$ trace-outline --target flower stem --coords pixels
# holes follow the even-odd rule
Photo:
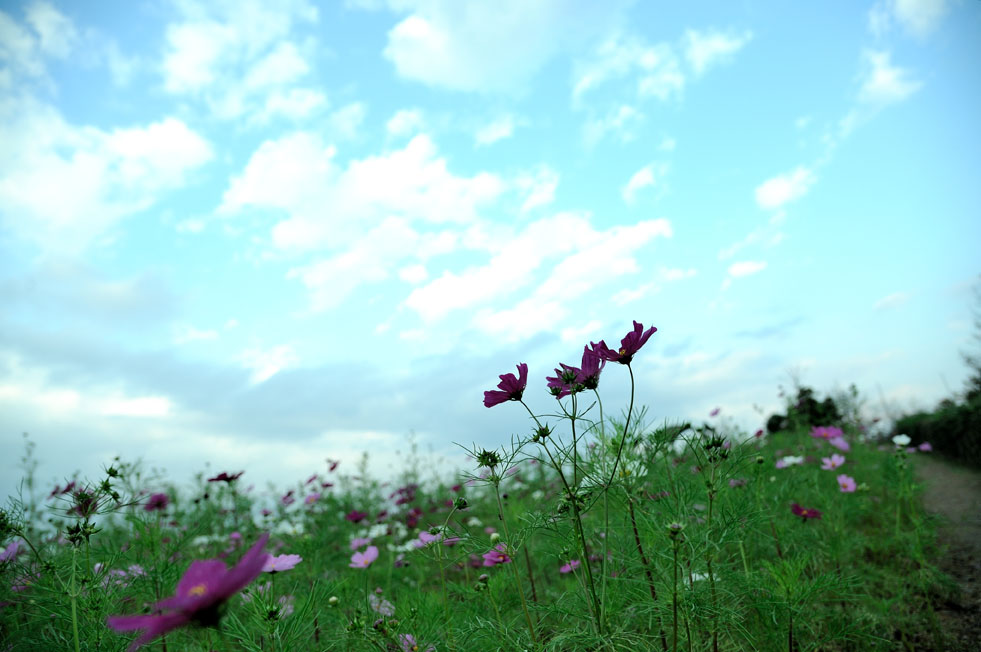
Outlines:
[[[80,652],[80,646],[77,617],[77,594],[75,581],[76,579],[76,564],[77,546],[72,546],[72,569],[70,591],[70,597],[72,616],[72,624],[74,648],[75,652]]]
[[[619,445],[612,472],[609,479],[606,483],[608,487],[616,476],[617,467],[619,463],[624,445],[629,433],[629,427],[634,403],[635,387],[635,381],[631,366],[628,362],[627,366],[631,381],[631,394],[626,421],[625,422],[623,435]]]
[[[537,637],[533,623],[530,614],[528,610],[524,592],[521,585],[520,578],[516,565],[512,560],[511,566],[514,578],[516,589],[519,595],[531,638],[534,643],[538,643]],[[512,540],[504,514],[503,503],[500,496],[499,483],[495,482],[494,485],[498,506],[500,520],[505,531],[505,535],[508,543],[509,550],[513,555],[513,551],[511,548]]]

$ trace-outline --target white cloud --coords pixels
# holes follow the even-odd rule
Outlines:
[[[663,43],[649,45],[636,37],[617,32],[603,41],[599,45],[587,60],[579,61],[575,66],[572,96],[574,104],[579,104],[587,93],[608,82],[631,77],[639,97],[655,96],[663,101],[682,91],[686,80],[680,69],[677,56],[670,45]]]
[[[413,264],[400,269],[398,274],[400,279],[411,284],[416,285],[424,281],[428,278],[428,272],[425,266],[420,264]]]
[[[299,132],[264,142],[253,154],[241,174],[233,178],[224,195],[220,213],[235,214],[247,208],[285,213],[285,218],[273,227],[273,242],[279,247],[289,249],[337,249],[345,246],[389,215],[430,222],[473,222],[480,207],[496,200],[506,188],[505,182],[493,174],[479,173],[471,177],[460,177],[448,172],[445,159],[438,156],[434,143],[425,135],[417,135],[401,149],[352,161],[343,169],[335,162],[336,149],[324,146],[320,136],[307,132]]]
[[[389,134],[396,136],[401,136],[412,135],[421,130],[425,123],[421,110],[417,109],[401,109],[394,114],[386,124],[386,128]]]
[[[859,100],[864,103],[878,105],[886,105],[904,100],[918,90],[922,86],[921,82],[910,79],[908,70],[890,65],[891,54],[887,52],[865,51],[863,55],[863,66],[865,70],[863,77],[862,86],[859,92]]]
[[[702,75],[710,68],[720,63],[731,61],[734,54],[744,47],[752,38],[752,34],[749,30],[739,34],[728,33],[715,30],[701,32],[689,29],[685,35],[686,46],[685,55],[696,75]]]
[[[604,322],[594,319],[579,327],[568,327],[561,329],[559,333],[562,341],[566,343],[580,343],[584,341],[595,340],[600,339],[599,334]]]
[[[218,339],[219,333],[214,330],[201,330],[189,325],[182,325],[176,329],[174,340],[175,344],[182,344],[190,342],[205,341],[212,341]]]
[[[171,411],[172,405],[169,399],[159,396],[146,396],[148,397],[126,398],[122,397],[107,400],[101,405],[100,414],[107,416],[153,417],[167,417]]]
[[[658,147],[659,150],[662,151],[670,152],[675,150],[677,144],[675,139],[670,137],[664,137]]]
[[[275,90],[267,96],[263,111],[257,116],[258,122],[265,122],[275,117],[282,116],[294,120],[300,120],[308,117],[320,109],[328,107],[327,96],[322,92],[304,88],[294,88],[287,91]]]
[[[950,3],[946,0],[882,0],[873,6],[869,12],[869,27],[875,36],[879,37],[889,30],[893,21],[897,22],[908,32],[919,38],[925,38],[935,31],[941,21],[948,11]]]
[[[512,136],[518,123],[513,115],[506,114],[499,117],[490,123],[478,129],[475,135],[475,141],[477,146],[482,146],[489,145]]]
[[[32,2],[24,9],[26,25],[22,25],[4,11],[0,11],[0,63],[6,64],[0,70],[12,80],[14,76],[25,75],[30,78],[46,80],[47,76],[45,58],[66,59],[80,43],[79,33],[73,22],[48,2]]]
[[[637,193],[643,188],[656,186],[663,186],[663,179],[668,171],[668,166],[666,163],[654,162],[643,167],[635,173],[632,176],[628,182],[621,190],[621,194],[624,200],[628,204],[633,204],[636,198]]]
[[[584,123],[583,134],[584,143],[588,146],[593,146],[603,139],[609,133],[616,134],[621,142],[630,142],[636,137],[636,129],[644,122],[644,115],[635,108],[629,105],[621,105],[610,110],[604,117],[592,119]]]
[[[33,27],[39,38],[39,48],[44,54],[64,59],[69,55],[79,39],[79,35],[72,21],[48,2],[42,2],[31,3],[26,10],[26,20]]]
[[[755,189],[755,198],[759,206],[765,209],[777,209],[790,202],[802,197],[816,181],[816,176],[809,168],[799,166],[793,170],[769,179]]]
[[[454,0],[394,0],[388,4],[393,11],[410,14],[389,31],[384,56],[392,62],[401,77],[434,86],[464,91],[490,92],[520,90],[550,60],[560,52],[576,48],[617,20],[622,2],[601,5],[585,0],[544,0],[530,3],[523,0],[503,0],[492,3],[461,3]]]
[[[276,114],[296,118],[297,101],[305,98],[307,105],[313,96],[294,96],[286,111],[279,111],[290,96],[285,89],[309,73],[311,66],[291,38],[295,24],[315,22],[318,18],[317,9],[303,0],[289,0],[272,6],[259,0],[225,1],[206,3],[187,0],[179,4],[181,19],[167,26],[164,36],[166,45],[161,66],[165,89],[169,92],[203,99],[217,116],[226,119],[234,119],[249,113],[251,122],[263,122]]]
[[[331,134],[337,139],[351,140],[357,137],[359,129],[363,123],[366,113],[366,108],[364,104],[360,102],[353,102],[332,113],[328,120],[328,128]]]
[[[249,383],[258,384],[264,382],[286,368],[294,365],[300,360],[291,345],[280,345],[267,350],[252,348],[245,351],[239,356],[239,360],[243,367],[252,370]]]
[[[900,306],[907,302],[910,297],[909,293],[897,292],[886,296],[876,301],[873,307],[874,310],[886,310],[899,307]]]
[[[520,210],[524,214],[535,208],[551,204],[554,200],[555,194],[559,181],[559,173],[547,165],[540,165],[531,172],[519,175],[516,181],[516,186],[527,194]]]
[[[752,275],[757,273],[765,269],[768,264],[764,261],[742,261],[731,264],[728,268],[727,271],[730,276],[736,278]]]
[[[211,145],[179,119],[169,117],[142,127],[118,128],[108,132],[90,126],[78,127],[68,124],[51,106],[29,101],[7,103],[0,115],[0,142],[4,143],[0,158],[0,220],[13,232],[47,251],[78,252],[104,236],[121,220],[152,205],[166,191],[183,185],[190,171],[201,167],[213,157]]]

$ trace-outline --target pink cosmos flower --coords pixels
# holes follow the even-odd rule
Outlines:
[[[603,339],[598,343],[591,343],[592,349],[601,359],[626,365],[630,363],[633,357],[657,329],[652,326],[647,331],[643,331],[643,325],[634,320],[634,329],[622,338],[620,348],[616,351],[610,350]]]
[[[317,501],[321,498],[321,494],[319,492],[315,492],[310,494],[306,497],[304,502],[308,505],[312,504]]]
[[[518,363],[517,368],[520,377],[516,377],[513,373],[504,374],[500,375],[500,382],[498,385],[499,390],[490,390],[484,392],[484,405],[489,408],[510,400],[520,400],[527,385],[528,367],[526,363]]]
[[[934,449],[932,449],[932,445],[928,442],[923,442],[918,446],[918,450],[922,452],[930,452]]]
[[[156,603],[155,608],[164,612],[154,615],[110,616],[107,624],[118,632],[140,630],[144,632],[128,647],[128,652],[135,650],[144,644],[172,630],[193,623],[205,626],[215,626],[220,618],[220,607],[231,597],[252,582],[261,572],[268,556],[263,549],[269,538],[266,532],[242,557],[235,567],[228,569],[224,562],[217,560],[193,561],[178,583],[175,596]]]
[[[803,520],[814,519],[821,519],[821,512],[814,508],[805,508],[794,502],[791,507],[792,512],[796,515],[801,516]]]
[[[156,511],[165,509],[169,503],[169,497],[164,493],[154,493],[149,497],[148,501],[144,507],[144,511]]]
[[[827,440],[829,444],[843,452],[847,452],[850,450],[850,446],[843,436],[837,436],[839,437],[834,437]]]
[[[421,649],[417,643],[413,635],[409,634],[399,634],[399,641],[402,652],[419,652]],[[431,645],[421,652],[435,652],[435,648]]]
[[[717,407],[710,412],[709,416],[712,417],[718,416],[719,412],[720,414],[721,408]]]
[[[571,572],[580,566],[581,562],[578,560],[571,560],[565,564],[560,567],[559,572],[563,574],[566,574]]]
[[[350,543],[350,549],[353,550],[357,550],[357,549],[371,544],[371,538],[353,538]]]
[[[368,517],[368,513],[357,510],[353,510],[345,515],[345,519],[353,523],[357,523]]]
[[[367,568],[379,557],[379,549],[375,546],[369,546],[363,551],[355,552],[352,556],[348,567],[357,568]]]
[[[811,432],[811,436],[817,438],[828,439],[828,440],[843,436],[843,432],[840,428],[833,426],[813,426]]]
[[[822,458],[822,463],[821,470],[832,470],[838,468],[845,462],[846,458],[843,456],[836,453],[828,457]]]
[[[857,487],[855,480],[851,477],[845,474],[837,475],[837,479],[841,492],[846,493],[855,492]]]
[[[584,349],[581,364],[581,373],[579,381],[585,388],[590,390],[597,389],[600,375],[607,362],[595,352],[584,346]]]
[[[23,549],[23,543],[18,539],[14,539],[0,554],[0,562],[12,561]]]
[[[286,571],[293,568],[302,561],[302,556],[294,554],[286,554],[277,556],[269,556],[261,571],[264,572],[273,573]]]
[[[483,566],[488,567],[511,562],[511,558],[506,553],[506,548],[503,543],[499,543],[492,549],[482,555],[483,559]]]
[[[418,538],[414,543],[415,548],[422,548],[434,542],[440,541],[443,537],[443,533],[432,534],[429,532],[424,530],[419,533]]]
[[[373,610],[383,616],[390,617],[394,616],[395,612],[395,606],[390,602],[374,593],[368,594],[368,600],[370,605]]]

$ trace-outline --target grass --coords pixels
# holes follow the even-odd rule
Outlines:
[[[412,465],[390,485],[335,465],[284,492],[244,489],[248,474],[179,488],[117,459],[97,481],[35,491],[30,448],[25,459],[25,491],[4,510],[0,543],[19,548],[0,567],[0,650],[125,650],[136,636],[109,628],[107,617],[154,613],[152,605],[170,596],[193,560],[222,559],[232,564],[267,531],[269,553],[299,555],[303,560],[288,571],[265,573],[207,613],[190,613],[190,619],[215,626],[179,626],[143,647],[155,650],[593,650],[847,650],[862,651],[914,649],[915,644],[944,648],[931,605],[951,590],[950,581],[934,567],[936,524],[923,513],[905,449],[865,440],[847,426],[842,437],[851,444],[842,467],[825,471],[821,459],[839,451],[805,427],[758,437],[719,425],[652,424],[631,404],[621,420],[600,417],[599,395],[568,378],[575,393],[558,401],[555,415],[534,414],[534,432],[499,450],[472,449],[473,475],[426,484]],[[372,545],[380,554],[366,566],[352,567],[352,556]],[[166,507],[145,509],[153,493],[167,494]],[[854,477],[857,490],[843,493],[836,476]],[[820,512],[820,519],[797,515],[792,505]]]

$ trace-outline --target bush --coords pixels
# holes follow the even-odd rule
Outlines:
[[[907,434],[911,439],[914,446],[926,441],[938,452],[976,468],[981,468],[981,397],[977,397],[963,404],[943,403],[935,412],[920,412],[901,418],[896,422],[895,432]]]

